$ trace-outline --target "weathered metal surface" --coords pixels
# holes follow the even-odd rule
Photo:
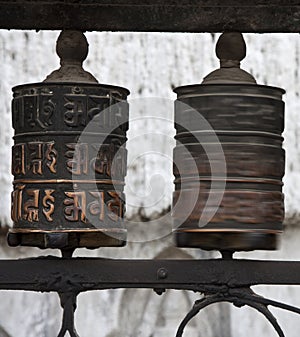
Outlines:
[[[282,178],[284,174],[285,154],[282,148],[282,134],[284,126],[284,104],[282,100],[283,89],[253,84],[252,77],[245,76],[245,72],[239,68],[240,54],[231,48],[228,52],[227,59],[221,59],[221,69],[215,71],[205,78],[203,84],[176,88],[177,98],[175,106],[175,117],[177,146],[174,151],[175,173],[174,209],[173,213],[176,239],[179,246],[196,247],[206,249],[233,250],[276,249],[276,235],[281,232],[284,215],[284,207],[282,189]],[[189,215],[185,210],[193,205]],[[227,53],[217,50],[219,56]],[[226,38],[231,39],[231,33]]]
[[[23,0],[7,1],[0,1],[0,29],[68,29],[110,31],[153,31],[186,32],[219,32],[227,30],[245,32],[299,32],[300,10],[300,2],[295,0],[285,1],[275,0],[271,1],[265,0],[255,0],[250,2],[243,0],[212,0],[208,1],[202,0],[116,0],[112,2],[104,0],[58,0],[54,1],[44,0]]]
[[[78,337],[75,327],[74,314],[76,307],[76,299],[78,294],[85,291],[124,288],[151,288],[158,294],[162,294],[166,289],[183,289],[203,293],[204,297],[197,301],[180,325],[176,337],[182,336],[185,327],[192,318],[208,305],[220,302],[229,302],[238,307],[247,305],[261,312],[272,325],[280,337],[284,337],[284,333],[274,317],[268,309],[270,305],[281,309],[300,314],[300,309],[292,306],[258,296],[252,291],[250,287],[257,284],[274,285],[300,285],[300,261],[275,261],[235,260],[225,255],[224,259],[204,260],[121,260],[94,258],[79,258],[65,259],[48,256],[50,257],[19,260],[0,260],[0,290],[20,290],[50,292],[58,292],[60,297],[63,310],[62,327],[57,337],[63,337],[68,331],[72,337]]]
[[[176,337],[182,337],[184,330],[186,326],[192,318],[196,316],[201,310],[210,305],[221,302],[228,302],[238,307],[248,306],[254,309],[263,314],[273,327],[277,333],[279,337],[285,337],[284,333],[281,327],[277,321],[275,317],[269,309],[268,306],[272,306],[295,313],[300,314],[300,309],[296,307],[285,304],[262,297],[258,295],[249,288],[245,288],[231,289],[223,291],[210,292],[206,293],[204,297],[196,301],[193,307],[185,317],[181,323],[176,333]]]
[[[70,337],[79,337],[76,331],[75,327],[75,323],[74,314],[77,307],[77,293],[73,293],[71,292],[69,293],[61,293],[59,294],[61,305],[63,309],[63,316],[61,329],[59,332],[58,337],[63,337],[65,336],[68,331],[70,335]]]
[[[211,260],[123,260],[92,258],[80,258],[64,259],[52,257],[16,260],[0,260],[0,289],[20,289],[32,291],[53,291],[63,293],[115,288],[144,288],[167,289],[183,289],[201,291],[220,289],[225,286],[230,288],[241,287],[246,287],[259,284],[272,285],[300,285],[300,261],[270,261],[240,260],[236,259],[230,260],[219,259]]]
[[[70,244],[70,237],[54,236],[54,234],[69,233],[74,236],[74,246],[97,246],[99,240],[105,242],[105,232],[111,232],[123,242],[125,237],[122,221],[124,210],[124,198],[123,191],[126,168],[126,151],[125,146],[127,125],[123,124],[116,128],[117,114],[128,114],[128,109],[126,101],[127,89],[99,85],[79,84],[63,84],[44,83],[40,84],[22,86],[14,88],[13,115],[15,134],[14,140],[12,172],[14,176],[14,191],[12,195],[12,216],[14,223],[13,233],[24,233],[20,243],[26,245],[34,244],[31,239],[34,232],[38,247],[56,246],[60,248]],[[105,115],[111,114],[110,119],[95,117],[96,125],[93,132],[85,131],[84,142],[77,142],[93,117],[104,109],[118,102],[118,108],[111,108]],[[113,244],[115,238],[107,236],[107,245]],[[112,131],[109,135],[105,132],[108,128]]]
[[[280,337],[284,337],[284,333],[274,317],[268,309],[268,305],[300,314],[300,309],[292,306],[261,297],[254,293],[250,287],[257,284],[276,285],[300,285],[300,261],[274,261],[236,260],[231,258],[210,260],[119,260],[95,258],[79,258],[65,259],[52,257],[21,260],[0,260],[0,290],[23,290],[48,292],[53,291],[59,293],[63,310],[62,327],[57,337],[63,337],[68,331],[72,337],[78,337],[74,322],[74,312],[76,308],[76,299],[78,294],[84,291],[123,288],[149,288],[161,295],[166,289],[184,289],[204,293],[204,297],[196,302],[179,327],[176,336],[182,336],[185,327],[192,318],[208,305],[220,302],[229,302],[238,307],[247,305],[261,312],[271,323]]]
[[[112,86],[94,84],[93,78],[86,80],[85,73],[80,65],[88,52],[83,52],[79,60],[64,50],[61,62],[62,68],[50,75],[45,82],[15,87],[12,105],[13,125],[15,132],[12,154],[12,173],[14,177],[14,190],[12,194],[12,216],[14,226],[9,235],[9,244],[16,245],[37,246],[41,248],[58,248],[63,249],[81,247],[95,248],[101,246],[114,246],[125,245],[126,231],[123,226],[124,202],[123,188],[126,171],[126,132],[128,128],[128,105],[126,100],[128,89]],[[64,84],[62,76],[65,72],[69,75]],[[86,83],[78,82],[81,77]],[[72,46],[73,40],[66,42]],[[69,71],[59,71],[68,67]]]

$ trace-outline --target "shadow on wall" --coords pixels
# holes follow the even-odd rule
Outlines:
[[[9,335],[0,325],[0,337],[11,337],[13,336]]]

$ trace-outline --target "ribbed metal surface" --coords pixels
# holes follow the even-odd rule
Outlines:
[[[175,117],[177,146],[174,150],[175,174],[174,209],[173,213],[176,239],[179,246],[198,247],[205,249],[232,250],[276,249],[276,235],[281,232],[284,215],[284,206],[282,190],[282,178],[284,174],[285,154],[282,148],[282,134],[284,126],[284,104],[281,98],[284,91],[278,88],[248,84],[213,84],[181,87],[174,90],[178,96],[175,106]],[[187,216],[185,210],[194,202],[194,207]],[[201,123],[200,116],[209,123],[206,125]],[[217,148],[216,139],[220,144]],[[223,159],[225,165],[221,165]]]

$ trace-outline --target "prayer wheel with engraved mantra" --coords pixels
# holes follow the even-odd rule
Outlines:
[[[106,246],[123,246],[126,241],[126,231],[123,224],[124,206],[123,188],[126,171],[126,132],[128,128],[128,106],[126,99],[129,93],[125,88],[99,84],[93,76],[82,68],[82,62],[87,57],[88,46],[85,36],[79,31],[63,31],[57,42],[57,52],[61,59],[61,68],[52,73],[41,83],[17,86],[13,90],[14,96],[12,104],[13,126],[15,130],[14,143],[12,151],[12,173],[14,177],[14,190],[12,194],[12,217],[14,224],[8,235],[8,243],[13,246],[21,245],[45,248],[57,248],[65,250],[81,247],[94,248]]]
[[[173,201],[174,233],[177,245],[181,247],[196,247],[208,250],[230,251],[264,249],[275,249],[277,245],[277,237],[281,233],[284,216],[284,207],[282,189],[282,181],[285,165],[285,154],[282,148],[284,121],[284,105],[282,98],[284,90],[270,86],[258,85],[253,77],[238,66],[246,54],[246,47],[241,34],[228,32],[221,35],[216,47],[216,51],[221,63],[221,68],[209,74],[200,85],[183,86],[175,89],[177,100],[175,104],[175,118],[177,146],[174,151],[174,161],[175,189]],[[191,208],[187,215],[186,208]]]

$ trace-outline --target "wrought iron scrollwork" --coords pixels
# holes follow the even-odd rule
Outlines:
[[[253,291],[250,287],[236,288],[229,288],[225,289],[222,287],[218,291],[205,293],[203,298],[196,301],[192,309],[188,313],[182,321],[176,333],[176,337],[182,337],[185,328],[191,319],[197,315],[201,310],[210,305],[216,303],[223,302],[227,302],[231,303],[237,307],[248,306],[260,312],[270,323],[273,327],[277,333],[279,337],[285,337],[284,333],[277,320],[268,307],[269,306],[277,307],[278,308],[300,314],[300,309],[293,306],[282,303],[265,298],[260,296]]]

